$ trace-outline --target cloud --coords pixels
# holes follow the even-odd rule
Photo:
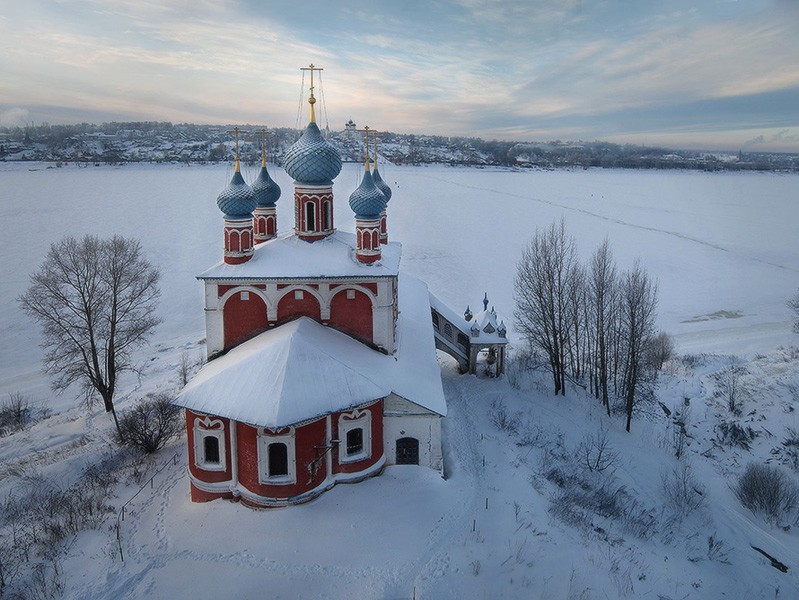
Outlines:
[[[0,114],[0,125],[5,126],[18,126],[26,124],[28,122],[30,113],[28,109],[17,107],[12,108],[1,111]]]
[[[782,130],[771,136],[771,141],[781,143],[788,143],[799,142],[799,134],[791,130],[786,129]]]
[[[38,107],[63,106],[63,115],[114,115],[118,118],[208,122],[264,122],[290,126],[298,110],[299,67],[311,62],[324,67],[325,103],[332,120],[339,124],[349,117],[380,129],[507,138],[524,134],[593,138],[664,131],[715,135],[724,128],[758,133],[799,127],[795,108],[799,79],[799,34],[791,3],[697,3],[693,0],[673,0],[666,5],[597,3],[574,0],[532,0],[512,6],[501,0],[417,0],[344,8],[320,0],[285,5],[257,0],[26,0],[10,18],[0,20],[0,106],[27,106],[39,121]],[[761,101],[769,94],[781,97],[767,106]],[[773,142],[788,145],[791,133]]]

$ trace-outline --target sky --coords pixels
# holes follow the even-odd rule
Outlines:
[[[312,63],[324,69],[316,89],[319,124],[338,131],[349,118],[376,130],[526,141],[597,140],[692,149],[797,152],[799,148],[799,0],[415,0],[374,0],[370,2],[235,0],[0,0],[0,126],[142,120],[293,127],[306,124],[308,79],[299,69]]]

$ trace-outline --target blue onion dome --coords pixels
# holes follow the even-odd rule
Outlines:
[[[237,170],[234,174],[230,182],[227,186],[219,195],[217,199],[217,205],[226,217],[235,218],[244,218],[251,217],[256,205],[256,198],[255,194],[250,186],[246,184],[239,170]]]
[[[335,148],[325,140],[315,122],[310,122],[300,139],[291,146],[284,156],[283,163],[284,169],[295,181],[308,184],[330,184],[339,173],[342,167],[341,157]]]
[[[381,212],[386,208],[386,201],[381,191],[377,188],[369,171],[365,171],[363,179],[361,183],[350,196],[349,203],[357,218],[370,219],[375,219],[379,217]]]
[[[385,182],[380,175],[376,164],[372,172],[372,177],[374,182],[376,186],[383,194],[385,198],[386,204],[390,201],[392,194],[392,190]]]
[[[260,208],[269,208],[274,207],[276,202],[281,197],[281,190],[277,183],[271,178],[267,171],[266,166],[262,166],[257,177],[253,183],[252,188],[256,198],[256,206]]]

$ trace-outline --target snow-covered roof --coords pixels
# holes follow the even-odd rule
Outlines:
[[[302,240],[292,234],[285,234],[255,246],[252,258],[243,264],[232,265],[221,261],[198,276],[199,279],[251,279],[329,277],[373,277],[394,276],[398,275],[401,253],[401,243],[391,242],[381,246],[382,256],[380,260],[368,265],[355,259],[356,239],[355,234],[336,230],[326,238],[312,242]]]
[[[500,330],[505,330],[504,322],[498,322],[498,318],[494,309],[481,311],[475,314],[469,322],[464,317],[453,310],[430,292],[429,297],[431,307],[443,317],[463,332],[467,333],[472,344],[508,344],[507,336],[500,336]],[[478,334],[474,335],[473,329],[477,324]]]
[[[505,333],[506,329],[504,322],[500,322],[493,307],[489,310],[485,310],[477,312],[468,323],[474,339],[486,343],[507,343],[507,338],[501,333]],[[475,330],[479,331],[478,335],[474,336]]]
[[[446,405],[434,346],[427,287],[423,282],[403,275],[399,281],[399,315],[397,327],[397,350],[394,356],[385,355],[332,328],[327,327],[307,317],[303,317],[257,336],[205,365],[178,396],[175,403],[191,410],[221,416],[263,427],[276,428],[290,425],[387,396],[391,392],[442,416],[446,414]]]

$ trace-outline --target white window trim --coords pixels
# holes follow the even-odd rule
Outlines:
[[[296,466],[295,433],[294,428],[290,428],[288,433],[276,435],[268,433],[268,431],[263,429],[259,429],[258,436],[258,465],[259,483],[266,484],[291,484],[296,483]],[[269,461],[269,445],[273,443],[282,443],[286,445],[287,449],[287,475],[273,476],[270,477],[268,473]]]
[[[226,471],[227,465],[225,447],[225,437],[224,424],[221,420],[207,418],[201,419],[196,419],[194,425],[194,465],[203,470],[210,471]],[[204,440],[208,437],[214,437],[218,440],[219,448],[219,463],[205,462],[205,449]]]
[[[357,410],[343,414],[339,418],[338,431],[339,445],[339,463],[350,463],[360,461],[367,459],[371,456],[371,411],[367,410],[363,411]],[[346,440],[348,431],[359,428],[363,429],[363,448],[361,452],[353,455],[347,455],[347,445]]]

